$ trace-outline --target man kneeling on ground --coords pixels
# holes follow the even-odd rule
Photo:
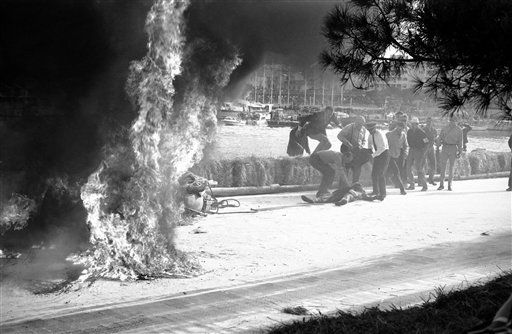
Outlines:
[[[319,171],[322,177],[321,182],[314,201],[322,203],[326,201],[332,194],[328,190],[333,183],[335,176],[337,169],[339,172],[339,185],[338,189],[342,189],[347,187],[348,183],[345,168],[345,164],[349,163],[352,159],[351,153],[344,153],[327,150],[312,153],[309,159],[311,166]]]

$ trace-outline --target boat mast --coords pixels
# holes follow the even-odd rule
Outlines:
[[[266,66],[264,63],[263,68],[263,85],[262,100],[263,105],[265,102],[266,84],[265,67]]]
[[[289,66],[288,71],[288,77],[287,98],[287,104],[289,107],[290,103],[290,86],[291,74],[291,70]]]
[[[273,104],[273,81],[274,77],[273,68],[273,60],[272,60],[270,69],[271,77],[270,94],[270,104]]]
[[[304,100],[303,104],[306,105],[307,105],[307,86],[306,75],[306,71],[304,71]]]

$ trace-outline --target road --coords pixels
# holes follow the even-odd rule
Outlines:
[[[212,253],[216,243],[237,251],[215,261],[235,262],[237,255],[243,258],[255,256],[235,244],[248,241],[242,230],[254,235],[263,228],[262,236],[275,235],[276,241],[266,237],[266,244],[277,243],[267,250],[259,248],[255,254],[271,257],[277,250],[297,243],[293,234],[308,234],[308,240],[323,237],[313,242],[315,249],[304,243],[302,260],[306,261],[341,251],[342,247],[330,242],[335,226],[328,223],[326,213],[343,211],[350,217],[343,217],[345,222],[365,208],[372,208],[363,219],[375,219],[367,224],[382,224],[378,236],[364,244],[364,248],[373,248],[362,260],[343,263],[343,255],[332,265],[320,258],[310,266],[303,266],[304,270],[235,281],[230,285],[202,285],[198,279],[196,289],[180,290],[127,303],[111,302],[60,314],[34,314],[20,322],[12,321],[0,327],[0,333],[237,333],[245,332],[260,333],[270,326],[286,321],[302,320],[303,316],[294,316],[281,312],[284,307],[303,306],[312,314],[333,312],[338,309],[350,310],[372,305],[392,305],[405,306],[420,302],[438,287],[460,288],[512,268],[512,233],[510,229],[510,193],[491,190],[504,182],[500,180],[457,181],[455,193],[444,192],[410,193],[407,199],[391,192],[387,203],[363,203],[359,206],[343,208],[315,206],[315,236],[306,227],[311,225],[311,217],[304,217],[308,209],[291,207],[242,216],[246,224],[241,227],[240,218],[235,214],[226,215],[228,222],[221,215],[206,219],[204,224],[207,234],[186,234],[183,243],[188,243],[190,248],[203,248],[201,237]],[[296,198],[297,194],[280,195],[239,198],[246,207],[293,204],[290,198]],[[447,208],[458,206],[453,216],[418,209],[441,199]],[[404,225],[400,225],[395,216],[381,217],[387,212],[403,207],[403,203],[409,203],[404,210]],[[278,234],[268,228],[275,226],[281,227],[286,224],[300,227],[299,231],[289,229],[287,234]],[[421,241],[438,230],[441,236],[432,242]],[[360,229],[351,233],[371,238],[365,231]],[[279,225],[268,220],[279,212]],[[317,248],[323,242],[329,253]],[[403,233],[407,226],[415,228],[409,233]],[[356,243],[343,242],[355,249]],[[240,239],[230,240],[225,236],[236,236]],[[445,223],[439,222],[442,216],[449,220]],[[443,232],[445,224],[452,230]],[[381,209],[380,217],[372,218]],[[220,227],[228,224],[227,232]],[[349,236],[349,231],[344,229],[343,234]],[[424,216],[423,221],[412,222]],[[391,236],[383,235],[388,229]],[[434,229],[422,231],[420,227]],[[186,228],[191,231],[196,225]],[[407,237],[412,241],[407,246]],[[316,249],[317,253],[308,255]]]

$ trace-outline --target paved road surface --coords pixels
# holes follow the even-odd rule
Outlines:
[[[155,302],[121,307],[112,306],[106,309],[42,320],[35,320],[0,328],[0,333],[207,333],[264,332],[265,328],[280,322],[303,317],[283,314],[281,310],[285,307],[302,305],[313,313],[332,311],[336,309],[350,309],[358,306],[374,304],[387,305],[391,303],[404,306],[428,297],[428,291],[440,286],[461,286],[461,282],[470,283],[506,268],[511,268],[512,253],[511,248],[512,234],[493,236],[483,236],[475,242],[441,244],[434,247],[398,253],[377,258],[352,268],[336,268],[284,277],[221,290],[209,290],[164,298]]]

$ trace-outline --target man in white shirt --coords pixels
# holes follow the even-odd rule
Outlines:
[[[370,134],[369,139],[369,144],[373,147],[373,151],[372,155],[373,159],[372,178],[373,194],[377,196],[377,199],[382,200],[386,197],[386,173],[389,162],[389,148],[387,138],[381,131],[376,128],[376,123],[367,123],[366,127]]]
[[[364,117],[360,116],[356,116],[351,124],[346,125],[338,134],[337,137],[342,143],[340,150],[343,152],[349,152],[352,154],[353,158],[351,162],[347,167],[352,170],[352,183],[360,182],[359,181],[362,166],[371,160],[370,148],[368,141],[368,132],[364,126]]]

